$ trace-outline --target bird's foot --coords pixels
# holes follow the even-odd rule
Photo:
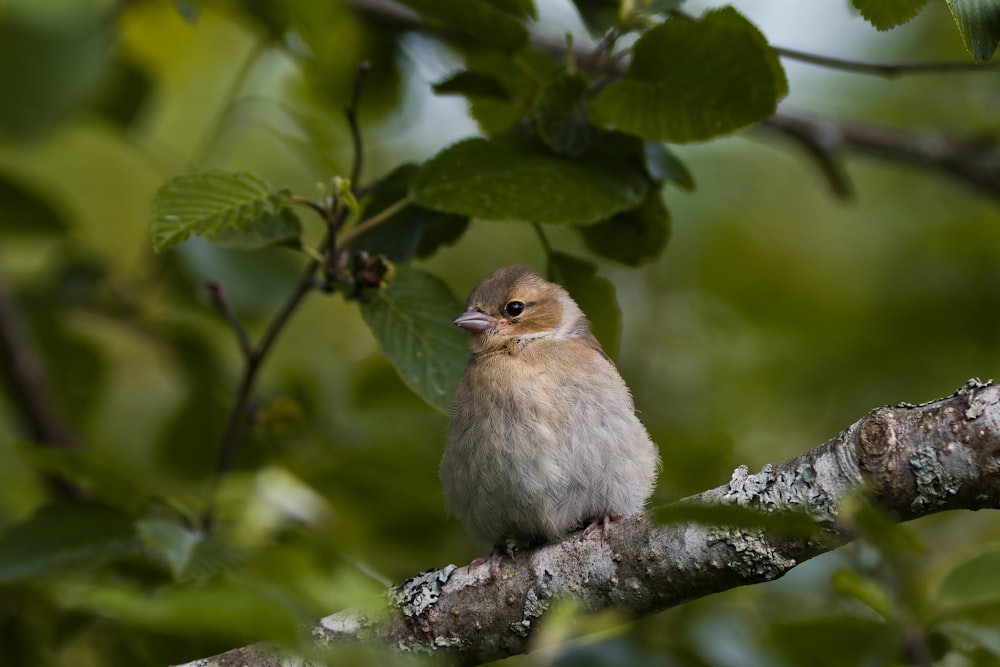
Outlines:
[[[607,514],[590,522],[584,529],[581,538],[582,539],[600,527],[601,529],[602,542],[606,542],[610,533],[610,524],[614,521],[619,521],[623,518],[621,515]]]
[[[499,566],[500,562],[504,556],[509,557],[512,561],[516,561],[514,549],[506,544],[495,544],[490,555],[476,558],[470,563],[470,567],[489,563],[490,569],[491,579],[496,580],[499,578]]]

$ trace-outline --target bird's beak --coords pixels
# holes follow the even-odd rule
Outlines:
[[[495,328],[496,324],[495,320],[484,313],[476,310],[470,310],[457,317],[452,323],[464,329],[473,333],[480,333]]]

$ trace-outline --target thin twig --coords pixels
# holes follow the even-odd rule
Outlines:
[[[255,346],[251,343],[218,289],[214,293],[209,287],[209,295],[226,318],[237,335],[244,358],[244,367],[221,439],[207,507],[201,517],[202,528],[208,533],[214,524],[215,502],[222,480],[231,469],[252,422],[251,398],[259,370],[278,338],[307,294],[317,287],[316,273],[323,268],[323,285],[330,285],[330,270],[335,264],[338,253],[336,234],[347,217],[349,210],[338,197],[322,203],[299,197],[293,197],[291,202],[309,207],[326,222],[327,230],[317,248],[323,259],[312,258],[303,270],[296,285]],[[361,89],[370,66],[365,62],[358,69],[351,104],[347,111],[355,151],[352,181],[353,189],[363,166],[362,144],[357,118],[357,106],[360,100]],[[362,230],[362,225],[375,226],[370,219],[352,230],[350,237],[354,239]]]
[[[352,91],[352,96],[350,104],[345,110],[353,145],[353,163],[350,176],[352,192],[356,195],[364,165],[364,158],[362,137],[358,115],[361,94],[367,75],[371,68],[371,64],[365,61],[358,66]]]
[[[791,137],[806,147],[824,168],[835,192],[850,186],[839,181],[848,177],[839,164],[847,151],[867,153],[882,158],[933,169],[954,177],[994,198],[1000,198],[1000,151],[995,137],[969,134],[962,135],[909,130],[867,123],[814,119],[782,113],[773,115],[762,125]]]
[[[40,446],[48,446],[72,450],[79,448],[76,437],[58,416],[46,368],[22,323],[14,296],[6,281],[4,274],[0,270],[0,381],[5,385],[12,410],[22,423],[22,430],[25,438]],[[82,490],[63,478],[47,475],[47,483],[54,496],[63,499],[79,499],[85,496]]]
[[[236,336],[241,351],[245,360],[249,360],[254,354],[252,344],[245,329],[241,324],[235,314],[219,283],[211,281],[204,285],[205,293],[209,300],[223,316]]]
[[[909,74],[970,73],[996,70],[1000,65],[1000,61],[988,63],[935,61],[891,63],[878,63],[855,61],[834,57],[818,55],[787,48],[774,46],[773,49],[779,56],[810,64],[853,73],[879,76],[887,78],[896,78]]]

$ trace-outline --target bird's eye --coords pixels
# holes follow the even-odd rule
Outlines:
[[[506,304],[505,308],[505,312],[512,317],[516,317],[523,312],[525,308],[525,304],[523,302],[514,300]]]

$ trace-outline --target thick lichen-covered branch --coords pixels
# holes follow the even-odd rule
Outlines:
[[[736,470],[727,484],[682,501],[677,505],[751,507],[766,513],[793,512],[810,517],[817,531],[810,535],[791,536],[787,531],[686,521],[657,526],[638,516],[614,525],[606,542],[599,533],[573,535],[558,543],[518,553],[515,563],[505,562],[499,580],[491,580],[488,566],[447,567],[422,573],[389,591],[391,602],[385,614],[375,618],[347,612],[324,618],[312,632],[318,646],[345,641],[374,641],[401,651],[439,654],[444,660],[464,664],[476,664],[531,650],[538,625],[555,602],[570,598],[588,612],[614,608],[632,616],[646,615],[738,586],[776,579],[800,563],[853,539],[851,516],[844,508],[861,494],[890,515],[903,521],[950,509],[1000,508],[1000,387],[971,380],[951,397],[916,406],[906,404],[876,409],[819,447],[751,475],[744,466]],[[251,666],[304,664],[253,646],[193,663],[207,667],[238,663]]]

